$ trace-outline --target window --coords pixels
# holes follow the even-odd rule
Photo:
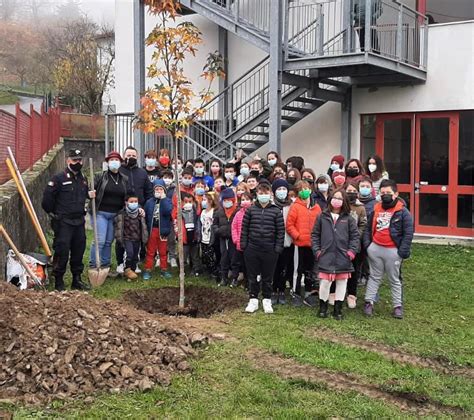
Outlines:
[[[460,111],[459,128],[459,149],[458,172],[458,185],[467,185],[471,186],[474,185],[473,181],[474,175],[474,111]]]
[[[362,115],[361,140],[362,151],[361,156],[361,161],[364,163],[368,156],[376,154],[376,119],[375,115]]]

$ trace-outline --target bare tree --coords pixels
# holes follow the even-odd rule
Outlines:
[[[12,20],[14,17],[18,9],[18,0],[0,0],[0,20],[7,21]]]

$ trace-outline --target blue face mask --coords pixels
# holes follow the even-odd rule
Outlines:
[[[227,208],[231,208],[233,206],[233,202],[228,200],[224,200],[223,203],[223,207],[229,209]]]
[[[119,169],[121,165],[120,161],[116,160],[110,160],[108,163],[108,168],[111,170],[115,170],[115,171]]]
[[[182,182],[182,184],[185,186],[190,186],[192,184],[192,180],[190,179],[184,179],[183,177]]]
[[[204,209],[207,209],[208,205],[208,202],[205,200],[204,199],[201,203],[201,207]]]
[[[340,168],[339,164],[335,163],[332,163],[330,167],[332,171],[335,171],[340,169]]]
[[[282,201],[286,199],[288,194],[288,192],[285,188],[285,190],[278,190],[275,192],[276,198]]]
[[[360,187],[360,195],[363,197],[369,197],[367,196],[371,195],[372,191],[370,187]]]
[[[265,204],[269,202],[271,197],[270,194],[258,194],[257,197],[258,201],[262,204]]]
[[[134,203],[127,203],[127,208],[132,212],[136,211],[138,209],[139,205],[138,201],[137,203],[133,202]]]
[[[241,167],[240,170],[240,174],[243,176],[248,176],[250,172],[249,168],[245,167]]]
[[[145,161],[146,166],[151,167],[156,167],[157,160],[154,158],[146,158]]]
[[[200,187],[196,188],[195,191],[196,195],[199,195],[200,196],[204,195],[205,191],[205,189]]]

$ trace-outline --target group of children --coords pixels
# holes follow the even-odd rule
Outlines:
[[[313,170],[304,166],[304,159],[296,155],[283,162],[277,153],[271,151],[264,160],[256,156],[252,161],[244,161],[238,153],[233,161],[223,164],[216,159],[206,163],[200,159],[184,162],[178,157],[172,161],[166,149],[159,152],[148,151],[145,156],[145,168],[153,185],[153,194],[140,210],[137,197],[129,193],[124,208],[115,219],[115,238],[126,249],[125,274],[130,281],[135,279],[141,244],[147,244],[142,279],[149,280],[157,259],[162,277],[171,278],[168,263],[173,263],[179,222],[182,226],[184,255],[188,276],[206,274],[217,281],[219,286],[246,287],[250,299],[244,311],[251,313],[258,310],[260,292],[264,313],[272,313],[274,304],[287,304],[287,284],[292,305],[319,306],[318,315],[324,318],[328,316],[328,305],[334,305],[333,317],[341,320],[344,300],[351,309],[357,306],[357,285],[366,285],[364,311],[367,316],[372,316],[383,274],[387,274],[392,294],[393,317],[403,318],[401,265],[403,260],[409,257],[413,232],[413,221],[394,180],[390,179],[379,156],[369,156],[364,166],[357,158],[346,161],[340,154],[332,158],[327,172],[316,176]],[[178,193],[181,201],[181,220],[178,220]],[[177,169],[179,176],[176,181],[173,169]]]

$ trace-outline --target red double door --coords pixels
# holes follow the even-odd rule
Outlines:
[[[401,195],[406,201],[415,219],[415,232],[425,234],[473,237],[473,212],[474,190],[473,184],[474,162],[474,111],[442,112],[396,114],[379,114],[375,116],[375,152],[383,158],[390,176],[398,182]]]

